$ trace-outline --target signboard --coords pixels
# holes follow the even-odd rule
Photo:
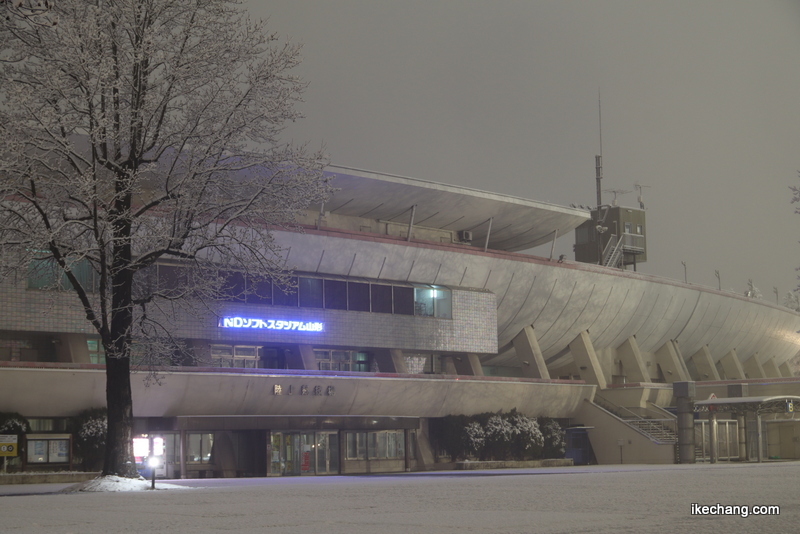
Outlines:
[[[222,328],[253,329],[282,330],[313,332],[322,332],[324,329],[324,323],[318,322],[310,322],[268,319],[237,317],[222,317],[219,321],[218,326]]]
[[[18,454],[18,435],[0,435],[0,457],[16,457]]]
[[[793,401],[790,400],[786,402],[786,413],[793,413],[794,411],[794,406]]]

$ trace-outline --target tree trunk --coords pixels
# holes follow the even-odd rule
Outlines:
[[[133,415],[132,410],[132,397],[130,381],[130,360],[126,357],[115,357],[111,356],[106,358],[106,376],[107,382],[106,393],[108,416],[108,423],[105,458],[103,471],[103,475],[115,475],[125,477],[138,477],[133,455],[132,436]]]

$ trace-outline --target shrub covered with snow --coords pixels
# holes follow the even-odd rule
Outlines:
[[[72,422],[74,441],[74,451],[77,460],[81,462],[84,470],[91,471],[100,469],[103,463],[106,441],[107,417],[105,408],[87,410],[75,417]]]
[[[566,433],[559,423],[552,419],[546,418],[540,421],[542,433],[544,438],[543,458],[564,458],[566,447]]]
[[[0,412],[0,434],[13,434],[20,435],[28,433],[31,429],[28,420],[20,414],[10,412],[6,413]]]
[[[442,418],[436,434],[440,447],[448,453],[453,461],[473,456],[483,460],[505,460],[509,459],[522,460],[542,458],[547,441],[536,418],[531,418],[513,410],[506,413],[485,413],[472,416],[455,415]],[[551,453],[551,457],[563,457],[563,433],[557,423],[550,421],[547,432],[554,450],[561,446],[560,453]]]

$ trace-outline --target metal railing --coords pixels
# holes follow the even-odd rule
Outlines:
[[[622,237],[623,249],[627,252],[645,252],[645,236],[637,234],[623,233]]]
[[[627,408],[619,406],[596,394],[593,400],[597,405],[616,416],[641,433],[646,435],[651,439],[660,443],[677,443],[677,434],[673,429],[676,423],[676,418],[662,418],[656,419],[644,418]]]

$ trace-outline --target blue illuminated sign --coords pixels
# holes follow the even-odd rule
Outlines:
[[[218,326],[224,328],[239,328],[260,329],[301,331],[312,332],[320,332],[324,330],[324,323],[318,322],[289,321],[281,320],[235,317],[222,317],[219,322]]]

